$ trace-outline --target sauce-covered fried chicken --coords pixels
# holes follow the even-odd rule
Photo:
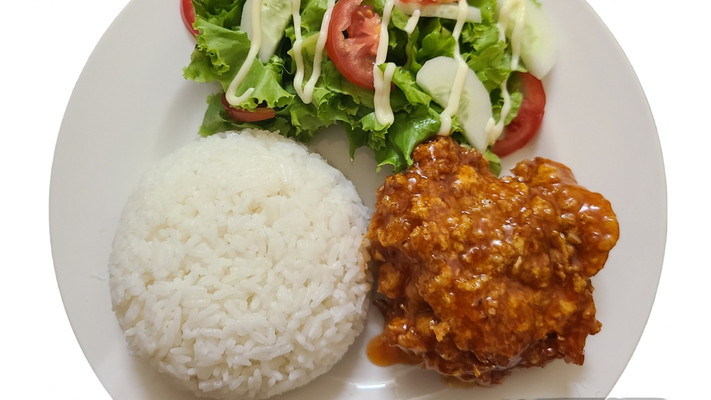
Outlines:
[[[519,163],[512,171],[512,176],[497,178],[489,172],[488,163],[479,152],[465,149],[446,136],[417,146],[414,152],[414,165],[405,172],[391,176],[378,190],[376,207],[367,236],[371,258],[379,267],[378,292],[382,294],[379,306],[386,319],[383,333],[370,344],[370,358],[380,364],[414,361],[443,374],[481,385],[497,383],[515,367],[540,366],[558,357],[577,364],[583,364],[586,336],[599,332],[601,325],[596,319],[590,278],[602,268],[618,237],[618,223],[609,202],[599,194],[591,192],[577,184],[570,169],[559,163],[541,158]]]

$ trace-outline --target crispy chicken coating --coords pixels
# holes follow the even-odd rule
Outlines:
[[[583,364],[586,337],[599,331],[590,278],[602,268],[619,235],[618,222],[609,202],[600,194],[591,192],[578,185],[570,169],[562,164],[542,158],[519,163],[509,176],[498,178],[490,173],[486,159],[475,150],[467,150],[448,137],[441,137],[418,146],[413,153],[414,165],[405,172],[388,177],[377,193],[376,209],[365,240],[378,273],[379,306],[386,320],[383,333],[372,342],[369,350],[371,359],[380,364],[408,361],[420,363],[445,375],[481,385],[496,384],[514,368],[544,365],[557,357],[576,364]]]

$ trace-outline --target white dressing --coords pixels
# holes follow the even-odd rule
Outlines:
[[[321,65],[323,53],[328,36],[328,27],[330,23],[333,8],[335,4],[335,0],[328,0],[327,4],[327,8],[322,19],[321,28],[319,33],[315,51],[311,76],[304,87],[304,96],[303,100],[307,105],[311,102],[316,83],[321,73]]]
[[[437,135],[450,135],[452,127],[452,117],[456,114],[458,110],[465,78],[467,70],[469,70],[468,66],[461,56],[459,48],[459,39],[463,25],[466,20],[468,9],[468,5],[465,0],[458,0],[458,12],[457,20],[452,35],[455,40],[454,58],[457,63],[457,67],[452,89],[450,93],[445,109],[440,113],[441,125]]]
[[[522,32],[526,19],[527,11],[527,0],[504,0],[499,12],[499,18],[498,22],[499,30],[499,40],[502,41],[506,40],[507,32],[511,31],[510,35],[512,56],[511,63],[511,69],[514,70],[518,68],[521,51]],[[513,25],[510,23],[513,19]]]
[[[394,119],[394,115],[391,107],[390,100],[391,84],[393,75],[397,66],[393,63],[386,63],[385,71],[381,71],[378,69],[374,76],[374,85],[375,89],[374,104],[374,110],[377,121],[383,125],[388,125],[393,123]]]
[[[302,51],[303,37],[302,39],[301,29],[300,0],[292,0],[292,18],[294,27],[295,39],[292,49],[292,55],[294,59],[296,68],[294,79],[294,88],[300,98],[307,104],[304,100],[305,96],[303,89],[304,69],[304,65]]]
[[[261,6],[262,0],[253,0],[251,16],[251,23],[253,28],[253,33],[248,54],[236,75],[231,82],[225,94],[227,102],[232,105],[238,106],[250,97],[255,88],[249,88],[240,96],[236,96],[236,90],[242,82],[251,68],[260,50],[262,41],[261,28]]]
[[[499,29],[499,41],[506,41],[506,32],[511,30],[511,49],[512,53],[510,66],[511,70],[516,70],[519,64],[521,44],[521,36],[527,8],[526,0],[504,0],[500,8],[498,25]],[[512,104],[510,94],[508,90],[508,78],[501,83],[500,88],[503,103],[498,122],[491,118],[487,125],[487,139],[490,143],[494,143],[503,132],[506,120],[511,111]],[[511,20],[510,15],[513,15],[513,27],[509,26]]]
[[[380,70],[380,65],[384,64],[387,57],[388,44],[389,40],[388,27],[390,20],[391,14],[394,4],[394,0],[386,0],[381,21],[381,25],[378,45],[375,62],[373,66],[374,86],[375,91],[374,98],[374,110],[377,121],[383,125],[390,125],[394,120],[394,116],[390,102],[390,88],[393,76],[396,66],[392,63],[387,63],[385,71]]]
[[[296,18],[299,8],[295,6],[294,16],[295,36],[296,38],[293,49],[296,64],[298,79],[294,79],[295,90],[305,104],[310,104],[313,99],[313,93],[316,84],[321,74],[321,64],[323,57],[323,52],[328,36],[328,29],[330,22],[335,0],[328,0],[327,4],[327,8],[322,18],[321,27],[318,36],[314,56],[311,76],[307,82],[303,85],[304,71],[304,66],[302,53],[302,47],[303,41],[301,36],[300,15]]]
[[[411,14],[405,27],[404,26],[404,30],[409,36],[413,33],[416,26],[419,21],[421,15],[421,11],[422,10],[415,8]]]

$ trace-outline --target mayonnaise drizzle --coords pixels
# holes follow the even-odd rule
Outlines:
[[[468,10],[468,5],[466,0],[458,0],[458,13],[456,23],[452,34],[455,40],[454,58],[457,62],[458,66],[451,91],[448,100],[447,105],[440,115],[441,124],[437,135],[450,135],[452,128],[452,118],[458,111],[467,70],[469,67],[463,59],[460,52],[459,45],[459,38],[461,34],[462,28],[467,16]]]
[[[514,24],[511,35],[511,48],[512,52],[511,63],[511,70],[516,70],[519,65],[522,39],[526,13],[526,0],[504,0],[499,13],[498,28],[499,26],[499,41],[506,41],[506,32],[509,28],[510,13],[516,12]],[[508,85],[508,78],[500,86],[501,94],[504,101],[501,111],[498,123],[491,118],[487,125],[487,139],[489,143],[493,143],[502,133],[505,126],[505,122],[507,117],[511,111],[511,100],[507,85]]]
[[[413,33],[416,26],[419,21],[419,20],[421,13],[420,9],[415,9],[412,13],[408,20],[407,24],[405,25],[404,30],[409,36]]]
[[[252,7],[251,14],[252,26],[254,27],[248,54],[236,75],[231,82],[225,94],[227,100],[229,104],[237,106],[249,98],[256,88],[250,87],[240,96],[235,95],[238,87],[242,82],[251,68],[260,50],[262,42],[261,23],[261,12],[262,0],[254,0]]]
[[[335,0],[328,0],[327,4],[327,8],[322,18],[321,27],[318,36],[314,56],[311,76],[305,85],[303,85],[304,70],[304,66],[302,54],[301,21],[299,12],[300,4],[296,4],[300,0],[292,0],[293,15],[295,31],[295,42],[293,48],[297,70],[294,82],[294,86],[297,93],[304,103],[307,104],[312,103],[315,86],[321,74],[321,64],[323,57],[323,52],[328,36],[328,29],[331,18]]]
[[[374,84],[375,91],[374,98],[374,109],[377,121],[383,125],[390,125],[394,120],[394,116],[390,102],[390,90],[392,79],[396,66],[392,63],[387,63],[384,71],[380,70],[380,65],[384,64],[387,56],[389,37],[388,30],[391,14],[394,4],[394,0],[386,0],[381,21],[381,26],[378,47],[375,62],[373,66]]]
[[[292,50],[296,68],[294,79],[294,87],[297,94],[304,102],[308,104],[304,99],[306,97],[303,89],[304,65],[302,51],[302,45],[303,41],[301,31],[301,19],[300,10],[301,0],[292,0],[292,15],[295,37],[295,39]]]
[[[307,98],[303,100],[306,104],[310,103],[312,99],[312,95],[317,81],[321,73],[321,63],[323,55],[323,51],[328,37],[328,30],[334,5],[335,5],[335,0],[328,0],[327,4],[327,8],[324,14],[315,50],[312,74],[309,79],[304,88],[304,93]]]

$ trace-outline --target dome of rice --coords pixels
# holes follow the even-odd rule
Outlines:
[[[161,160],[148,172],[126,204],[117,230],[109,263],[111,297],[115,313],[124,332],[130,351],[196,394],[221,399],[262,399],[302,386],[330,369],[343,355],[364,327],[368,292],[361,243],[368,224],[368,212],[351,183],[317,154],[309,153],[305,147],[279,135],[262,131],[247,131],[203,138],[189,143]]]

